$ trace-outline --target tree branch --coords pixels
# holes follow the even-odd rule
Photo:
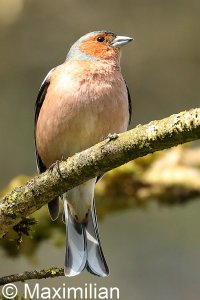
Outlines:
[[[88,149],[69,158],[65,161],[61,162],[59,166],[60,172],[58,173],[55,167],[52,171],[47,171],[31,180],[23,186],[14,190],[0,201],[0,238],[4,235],[23,218],[37,210],[53,198],[82,183],[94,177],[102,174],[131,160],[159,150],[165,149],[200,138],[200,109],[198,108],[176,114],[162,120],[157,121],[153,121],[148,124],[143,126],[139,125],[134,129],[119,135],[112,135],[102,142]]]
[[[25,280],[36,279],[53,278],[55,277],[64,276],[64,270],[65,269],[61,268],[52,267],[52,268],[44,270],[37,271],[33,271],[25,272],[20,274],[16,274],[10,275],[0,278],[0,286],[10,283],[22,281],[23,283]]]

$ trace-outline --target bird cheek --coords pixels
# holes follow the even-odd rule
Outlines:
[[[80,50],[85,54],[96,58],[105,59],[113,58],[113,57],[115,54],[115,49],[112,48],[108,45],[104,44],[96,43],[92,46],[88,43],[84,43],[80,45]]]

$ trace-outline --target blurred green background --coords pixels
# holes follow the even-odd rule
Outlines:
[[[4,187],[14,176],[21,174],[31,175],[36,171],[34,153],[33,132],[34,104],[40,84],[47,73],[51,68],[63,62],[70,46],[82,35],[93,30],[107,29],[121,35],[133,36],[135,41],[123,49],[122,69],[129,86],[133,101],[133,126],[166,116],[190,108],[199,106],[200,83],[200,41],[199,37],[200,25],[200,1],[196,0],[155,1],[137,0],[84,1],[70,0],[0,0],[0,130],[1,144],[0,151],[1,159],[0,188]],[[43,284],[58,286],[64,281],[73,286],[93,281],[103,286],[118,286],[120,290],[120,299],[149,300],[165,299],[198,300],[200,292],[200,266],[199,211],[200,205],[198,201],[183,207],[160,209],[154,204],[144,211],[135,210],[110,215],[99,224],[104,249],[111,272],[109,279],[97,279],[85,273],[79,277],[71,280],[65,278],[43,281]],[[64,248],[55,248],[50,242],[42,245],[37,253],[38,264],[34,265],[22,257],[15,259],[7,258],[0,249],[0,276],[11,273],[52,266],[62,266],[64,257]]]

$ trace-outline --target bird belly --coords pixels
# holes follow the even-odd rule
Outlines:
[[[94,191],[96,180],[95,178],[94,178],[68,191],[64,196],[64,201],[66,200],[68,203],[71,214],[74,220],[79,223],[87,222],[87,220],[94,196]]]

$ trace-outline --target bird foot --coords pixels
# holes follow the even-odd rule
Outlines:
[[[60,168],[60,162],[64,160],[66,160],[66,157],[65,159],[62,155],[61,160],[57,160],[51,165],[50,166],[48,169],[51,171],[55,168],[54,167],[56,168],[57,172],[60,176],[61,178],[62,176]]]
[[[60,166],[59,165],[61,161],[60,160],[56,160],[56,162],[55,162],[51,165],[50,166],[48,169],[51,171],[53,171],[54,167],[55,167],[57,171],[60,176],[62,175],[60,170]]]
[[[110,141],[115,140],[119,137],[119,134],[115,133],[111,134],[110,132],[106,138],[107,139]]]

